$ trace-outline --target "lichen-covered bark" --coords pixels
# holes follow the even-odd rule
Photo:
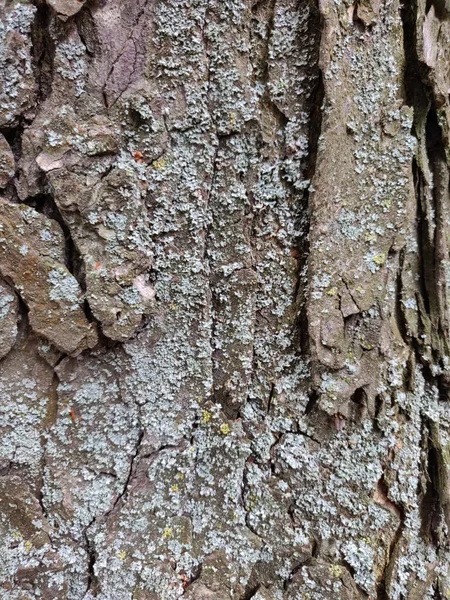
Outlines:
[[[0,0],[0,597],[9,600],[343,600],[441,600],[450,597],[450,362],[450,174],[450,5],[444,0]]]

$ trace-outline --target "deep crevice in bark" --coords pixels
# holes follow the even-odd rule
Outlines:
[[[90,592],[93,597],[97,596],[98,581],[97,577],[95,573],[95,564],[97,559],[97,555],[93,541],[89,539],[88,534],[88,529],[93,524],[93,520],[86,529],[84,533],[85,545],[85,549],[87,553],[88,562],[87,567],[87,583],[86,592]]]
[[[60,226],[64,234],[65,242],[65,264],[70,273],[76,278],[83,292],[87,291],[86,290],[84,267],[83,261],[81,255],[76,246],[71,235],[70,230],[63,218],[51,194],[42,193],[24,200],[23,203],[35,209],[36,211],[50,219],[55,220]]]
[[[34,3],[37,9],[34,24],[32,30],[33,55],[36,74],[37,88],[38,92],[37,97],[37,103],[38,105],[45,101],[51,93],[53,80],[53,68],[55,49],[55,43],[50,32],[50,26],[54,17],[54,13],[44,0],[35,0]]]
[[[431,424],[424,421],[422,426],[423,430],[422,437],[422,441],[425,464],[426,482],[426,486],[423,492],[420,507],[422,519],[422,524],[421,533],[424,538],[429,539],[434,546],[439,547],[439,541],[436,532],[441,512],[440,497],[439,491],[442,486],[442,482],[439,477],[439,461],[438,450],[432,440]]]
[[[85,547],[88,557],[88,583],[86,591],[90,591],[94,597],[97,595],[99,583],[95,571],[95,566],[97,559],[97,553],[94,540],[89,535],[91,527],[97,524],[106,522],[110,515],[114,514],[117,508],[122,501],[126,501],[126,497],[129,491],[129,487],[136,471],[137,465],[140,459],[140,452],[142,441],[145,433],[142,429],[139,433],[134,452],[131,458],[130,463],[129,470],[121,492],[116,497],[111,508],[101,516],[93,518],[89,524],[85,528],[84,533]]]
[[[298,279],[295,294],[299,308],[297,327],[298,343],[300,351],[303,356],[309,356],[309,343],[307,309],[308,265],[309,255],[309,223],[311,207],[309,199],[311,192],[311,187],[316,168],[319,140],[322,130],[322,108],[325,92],[322,74],[319,69],[317,84],[312,96],[309,120],[310,125],[309,132],[309,147],[308,162],[305,173],[305,178],[309,183],[310,188],[304,193],[302,210],[299,222],[302,233],[297,249],[298,255]]]

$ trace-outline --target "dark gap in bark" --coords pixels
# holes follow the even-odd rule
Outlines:
[[[145,431],[141,430],[139,433],[134,452],[131,458],[129,470],[122,491],[117,497],[113,503],[112,507],[100,517],[92,519],[84,530],[85,548],[88,555],[88,580],[87,591],[89,591],[95,596],[98,590],[98,579],[95,573],[95,567],[97,556],[94,542],[89,537],[89,529],[97,522],[105,522],[108,517],[114,512],[119,504],[129,492],[129,486],[137,468],[138,463],[140,460],[140,450]]]
[[[15,164],[15,174],[9,181],[3,191],[3,197],[12,202],[20,202],[17,192],[15,183],[17,178],[19,162],[22,156],[22,140],[24,131],[28,121],[22,114],[18,120],[16,126],[0,128],[0,132],[5,138],[13,153]]]
[[[426,313],[430,315],[430,303],[427,291],[427,286],[425,274],[425,264],[428,260],[426,254],[423,256],[423,248],[427,246],[426,237],[426,221],[422,209],[422,202],[421,198],[423,193],[423,176],[415,158],[413,160],[413,171],[414,185],[417,201],[417,217],[416,215],[419,258],[420,265],[419,272],[420,291]]]
[[[56,221],[60,226],[63,232],[65,241],[65,258],[64,263],[69,272],[74,276],[78,283],[82,292],[86,294],[86,279],[84,263],[80,253],[71,235],[70,230],[65,221],[53,197],[50,193],[42,193],[25,199],[23,203],[33,208],[39,213],[47,217]],[[98,342],[97,346],[101,346],[105,348],[111,348],[117,346],[120,342],[115,341],[108,338],[103,334],[101,324],[93,314],[86,298],[83,302],[83,311],[88,321],[97,324]],[[44,189],[48,186],[44,178],[42,185]]]
[[[258,583],[257,585],[253,585],[245,591],[243,595],[241,596],[239,600],[251,600],[256,594],[260,588],[261,587]]]
[[[415,381],[415,377],[416,357],[417,352],[414,352],[414,347],[417,345],[413,339],[413,351],[407,359],[405,367],[403,377],[404,385],[405,389],[411,392],[414,392]]]
[[[440,486],[439,479],[439,459],[437,451],[433,443],[429,424],[424,422],[422,439],[424,453],[426,457],[426,473],[427,477],[426,482],[425,491],[420,503],[421,523],[421,535],[435,546],[439,546],[439,541],[436,532],[439,522],[440,510],[440,497],[439,490]]]
[[[364,406],[367,398],[366,393],[363,387],[359,387],[361,388],[357,388],[351,397],[350,400],[354,403],[359,406]]]
[[[200,564],[195,567],[194,566],[192,570],[192,574],[189,578],[184,570],[179,573],[184,577],[183,589],[185,593],[188,588],[191,585],[200,578],[202,571],[203,566],[201,562]]]
[[[439,588],[439,584],[436,584],[436,585],[433,590],[433,599],[436,600],[444,600],[440,590]]]
[[[195,441],[196,443],[195,436],[196,431],[199,427],[199,423],[200,422],[196,421],[192,423],[191,434],[189,440],[189,442],[191,446],[195,446]]]
[[[401,15],[403,27],[403,46],[405,58],[404,79],[404,92],[406,103],[410,106],[416,109],[418,99],[423,103],[424,86],[427,70],[426,66],[420,63],[417,51],[417,32],[416,28],[417,10],[417,0],[404,0],[401,4]]]
[[[368,408],[368,401],[367,394],[364,387],[358,387],[350,397],[349,414],[349,418],[355,422],[360,423],[364,419],[367,414]]]
[[[136,444],[134,453],[131,458],[129,471],[122,491],[118,496],[115,501],[110,511],[105,514],[105,518],[111,514],[116,508],[120,502],[128,493],[128,489],[132,479],[136,471],[137,465],[139,461],[139,454],[142,442],[144,435],[144,429],[139,432],[138,438]]]
[[[89,527],[92,525],[93,521],[92,521],[85,530],[84,534],[86,550],[88,557],[87,571],[88,577],[86,592],[90,592],[92,596],[96,597],[98,588],[98,579],[95,573],[95,565],[97,558],[97,556],[94,544],[92,540],[89,540],[87,532]]]
[[[317,391],[316,390],[312,390],[310,394],[309,399],[304,411],[304,415],[307,416],[313,411],[316,406],[319,399],[319,396]]]
[[[432,6],[434,6],[436,15],[440,20],[448,20],[450,13],[450,6],[447,0],[427,0],[426,8],[427,12]]]
[[[28,318],[29,311],[28,307],[20,295],[16,290],[12,281],[8,276],[3,278],[14,291],[18,299],[18,323],[17,321],[18,329],[18,334],[17,339],[19,339],[21,333],[25,332],[30,326],[29,323],[29,316]]]
[[[19,123],[13,127],[0,128],[0,133],[4,136],[10,147],[13,153],[16,163],[16,165],[22,154],[22,138],[24,130],[26,124],[25,120],[21,117]]]
[[[223,412],[228,420],[235,420],[239,418],[241,408],[241,404],[235,403],[233,399],[228,391],[221,389],[217,389],[219,390],[214,390],[214,398],[221,406]]]
[[[303,234],[299,242],[297,250],[298,254],[298,273],[297,288],[294,292],[299,305],[299,312],[297,325],[298,339],[299,346],[302,354],[306,356],[309,354],[309,339],[307,309],[307,274],[309,255],[310,250],[309,245],[310,214],[311,210],[310,203],[310,191],[306,191],[303,200],[304,205],[300,219],[301,229],[303,230]],[[322,129],[322,108],[324,97],[324,85],[321,71],[319,71],[317,85],[312,97],[311,110],[310,109],[309,147],[308,162],[306,170],[305,178],[311,182],[313,180],[316,168],[319,140]]]
[[[44,0],[35,0],[34,4],[37,9],[34,23],[32,27],[31,34],[33,49],[33,59],[38,90],[37,104],[42,103],[50,95],[52,88],[53,78],[55,47],[55,43],[50,33],[50,27],[53,17],[53,12]]]
[[[78,34],[87,54],[89,63],[90,58],[94,56],[94,52],[93,48],[98,44],[93,17],[87,2],[82,6],[84,7],[75,15],[75,22]]]
[[[55,220],[60,226],[64,234],[65,242],[65,264],[70,273],[76,278],[83,292],[86,292],[86,285],[84,267],[83,261],[79,252],[72,238],[70,231],[63,218],[53,198],[50,194],[40,194],[24,200],[24,204],[28,205],[47,218]]]
[[[385,404],[384,399],[379,393],[375,398],[375,419],[377,419],[381,416],[384,411]]]
[[[360,596],[363,598],[369,598],[369,594],[355,581],[356,571],[354,567],[344,558],[340,558],[342,559],[336,563],[339,564],[343,566],[350,574],[353,580],[353,583],[359,592]]]
[[[447,373],[443,373],[437,376],[439,392],[439,400],[442,402],[448,402],[450,398],[450,375]]]
[[[427,334],[432,348],[433,359],[439,362],[443,355],[447,353],[448,321],[446,317],[446,300],[440,284],[445,280],[441,265],[442,254],[446,252],[444,237],[444,219],[443,214],[448,207],[443,205],[448,203],[448,173],[446,165],[445,146],[437,111],[437,104],[429,68],[419,60],[417,48],[417,32],[416,28],[417,14],[417,0],[403,3],[401,12],[403,21],[405,58],[404,87],[406,102],[414,108],[414,133],[418,140],[419,148],[419,157],[426,154],[428,165],[419,164],[421,159],[413,159],[412,167],[417,201],[417,231],[419,254],[421,295],[428,322],[428,332],[422,318],[423,334]],[[431,207],[427,204],[426,190],[432,186]],[[421,337],[414,343],[420,347],[423,343]],[[424,359],[418,351],[420,361],[423,365]],[[434,233],[429,232],[434,225]],[[429,169],[429,176],[424,171]],[[432,181],[427,181],[428,176]]]
[[[95,317],[92,311],[87,299],[84,299],[83,304],[83,311],[89,323],[95,323],[97,326],[97,330],[98,342],[95,348],[102,348],[109,349],[118,347],[122,342],[109,338],[103,334],[101,322]],[[133,335],[133,338],[140,332],[145,328],[146,323],[144,317]]]
[[[358,15],[358,11],[357,10],[359,1],[357,0],[353,5],[352,10],[353,8],[352,20],[354,25],[358,30],[362,34],[367,28],[368,27],[364,22]]]
[[[391,599],[387,592],[386,587],[386,582],[384,576],[378,583],[376,587],[376,600],[391,600]]]
[[[450,530],[450,504],[448,475],[447,452],[440,441],[439,426],[429,418],[424,423],[424,430],[422,439],[422,443],[424,450],[428,450],[427,455],[427,468],[428,480],[433,486],[435,503],[433,513],[430,519],[430,538],[437,546],[442,545],[439,534],[441,516],[444,517],[447,528]],[[443,544],[449,544],[446,539]]]
[[[431,242],[433,253],[433,288],[436,317],[432,322],[437,321],[439,339],[446,340],[448,336],[448,321],[445,315],[447,310],[445,293],[442,289],[446,279],[445,271],[442,267],[442,261],[448,257],[448,251],[445,241],[445,223],[446,217],[445,213],[448,207],[449,182],[445,148],[442,131],[439,124],[437,111],[434,102],[427,114],[426,125],[426,146],[430,169],[433,176],[433,202],[435,229],[434,238]]]
[[[287,578],[283,583],[283,589],[286,591],[289,587],[293,580],[296,573],[299,572],[302,567],[311,562],[311,558],[306,559],[306,560],[299,563],[292,568]]]
[[[269,415],[271,411],[273,399],[275,395],[275,385],[276,384],[272,383],[269,396],[268,398],[266,414]]]

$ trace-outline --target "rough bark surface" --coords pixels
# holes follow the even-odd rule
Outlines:
[[[94,0],[0,0],[0,597],[9,600],[385,600],[443,600],[450,597],[450,410],[450,180],[450,2],[444,0]]]

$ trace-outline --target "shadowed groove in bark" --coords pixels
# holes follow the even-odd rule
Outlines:
[[[37,103],[42,104],[50,94],[52,89],[53,75],[53,68],[55,48],[55,43],[49,30],[54,14],[48,4],[43,0],[33,0],[37,10],[32,30],[33,55],[38,94],[37,95]]]
[[[416,28],[418,7],[417,1],[402,4],[402,13],[404,36],[404,48],[406,60],[404,79],[406,101],[414,110],[414,134],[418,142],[418,158],[413,158],[412,167],[417,215],[417,234],[419,265],[419,295],[418,300],[420,315],[419,337],[410,340],[417,361],[422,367],[423,374],[429,385],[438,388],[440,401],[448,401],[447,378],[445,367],[443,375],[440,368],[434,368],[430,362],[444,367],[443,360],[448,353],[448,330],[446,297],[441,292],[445,276],[441,266],[448,249],[442,250],[444,231],[444,220],[443,213],[448,207],[448,176],[442,128],[439,122],[437,102],[429,68],[419,60],[417,48],[417,32]],[[439,550],[441,543],[438,532],[442,514],[449,525],[448,512],[448,486],[445,461],[436,425],[430,418],[421,415],[421,435],[422,467],[425,474],[425,484],[420,494],[421,536]],[[380,600],[389,600],[382,581],[378,588]],[[428,339],[431,346],[431,354],[427,354],[422,338]],[[433,581],[434,597],[440,597],[439,589]],[[404,515],[399,528],[404,529]],[[426,165],[420,164],[421,158],[427,161]],[[389,562],[387,573],[391,569]],[[428,177],[425,170],[429,169]]]
[[[298,253],[298,280],[295,295],[299,308],[298,322],[297,325],[298,342],[301,353],[307,357],[309,353],[309,348],[308,327],[306,301],[308,275],[309,239],[309,224],[310,212],[309,199],[310,193],[309,189],[305,192],[303,201],[304,203],[301,219],[301,225],[302,235],[299,240]],[[318,150],[319,139],[322,131],[322,106],[324,98],[324,87],[322,74],[319,69],[316,87],[312,94],[312,97],[309,120],[310,124],[309,133],[309,147],[308,162],[306,170],[305,177],[310,183],[313,179],[315,173]]]
[[[420,164],[414,158],[412,168],[414,177],[417,200],[418,243],[420,262],[420,276],[423,304],[432,328],[431,335],[435,342],[433,350],[438,361],[442,355],[439,348],[436,348],[436,341],[446,340],[447,328],[442,322],[444,305],[439,300],[442,276],[440,264],[440,257],[436,255],[442,228],[442,203],[440,185],[440,180],[437,174],[440,169],[439,164],[445,161],[445,150],[436,110],[436,103],[432,84],[429,79],[428,68],[419,61],[416,45],[417,35],[416,29],[417,11],[417,2],[403,4],[402,12],[404,31],[404,45],[406,61],[405,72],[405,93],[408,104],[414,108],[414,132],[418,140],[420,156],[420,146],[423,145],[427,158],[433,184],[432,195],[433,206],[428,207],[425,195],[426,179]],[[429,231],[432,225],[435,229],[434,238],[430,239]]]
[[[442,365],[443,356],[448,355],[448,320],[446,316],[448,308],[442,288],[446,278],[442,263],[448,250],[445,246],[444,237],[444,214],[448,206],[449,185],[443,136],[438,114],[437,103],[428,67],[419,61],[416,45],[417,2],[403,4],[402,12],[404,31],[404,45],[406,61],[405,70],[405,93],[408,104],[414,108],[414,133],[417,138],[419,147],[418,156],[426,157],[427,165],[420,165],[420,159],[413,158],[412,168],[417,210],[417,234],[419,261],[419,279],[420,285],[419,310],[421,314],[421,337],[411,340],[416,350],[417,358],[433,381],[439,386],[440,379],[430,375],[429,362],[431,358]],[[430,339],[432,357],[425,357],[423,353],[422,340],[424,336]],[[429,182],[423,170],[429,168]],[[426,187],[431,187],[431,192],[427,196]]]
[[[97,559],[97,555],[95,550],[95,546],[92,540],[89,539],[88,534],[88,529],[94,521],[92,521],[86,529],[84,533],[85,545],[85,549],[87,553],[88,562],[87,567],[87,576],[88,574],[86,592],[90,592],[93,597],[97,596],[97,591],[98,581],[95,572],[95,564]]]
[[[126,501],[130,486],[140,460],[140,451],[144,433],[142,429],[139,433],[134,452],[130,460],[130,464],[128,473],[121,492],[115,498],[111,508],[104,514],[91,520],[91,521],[86,527],[84,531],[85,548],[88,556],[88,583],[86,591],[89,591],[96,597],[98,589],[98,580],[95,571],[95,566],[97,559],[97,552],[95,546],[95,541],[89,536],[90,530],[95,524],[106,522],[109,517],[115,513],[117,508],[121,503]]]
[[[422,425],[422,448],[424,456],[426,479],[425,488],[422,492],[422,499],[420,508],[422,515],[422,535],[430,540],[435,546],[439,547],[439,540],[436,531],[441,511],[439,490],[442,488],[443,481],[440,481],[439,471],[442,467],[442,461],[437,448],[432,439],[432,424],[424,419]]]
[[[83,261],[79,252],[76,247],[69,230],[51,194],[49,193],[42,193],[24,200],[23,203],[29,206],[44,216],[57,222],[61,228],[64,234],[65,244],[65,264],[70,273],[76,278],[83,292],[85,292],[86,288]],[[47,187],[44,183],[43,188]]]

